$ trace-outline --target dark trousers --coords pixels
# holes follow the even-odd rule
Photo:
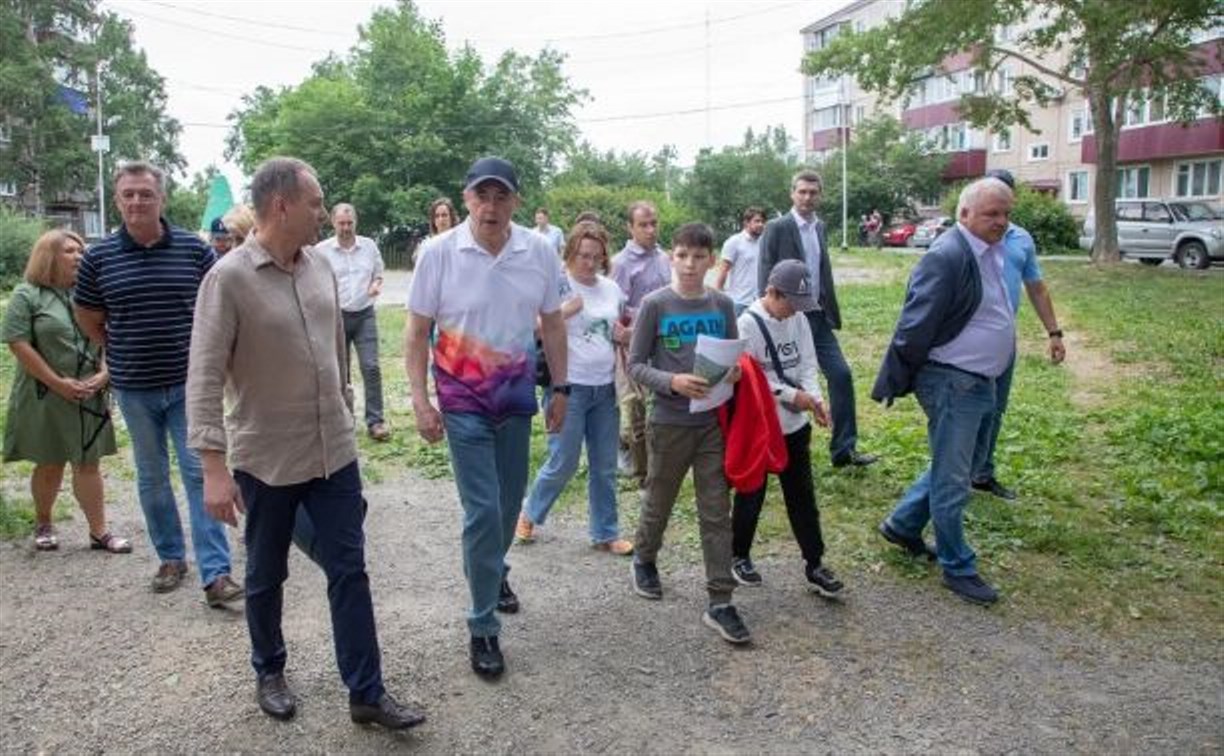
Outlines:
[[[364,388],[364,415],[367,428],[383,422],[383,400],[379,359],[379,340],[375,307],[371,306],[361,311],[342,313],[345,335],[346,377],[351,385],[351,351],[355,345]]]
[[[827,382],[832,424],[829,448],[831,457],[834,461],[846,458],[855,450],[857,442],[857,428],[855,396],[851,369],[844,357],[834,331],[821,311],[811,311],[808,316],[819,367]]]
[[[301,518],[312,531],[310,553],[326,573],[336,658],[341,676],[350,693],[350,700],[374,704],[383,694],[380,656],[368,579],[364,562],[364,508],[358,464],[354,462],[326,478],[317,478],[298,484],[273,487],[244,472],[234,472],[246,507],[245,539],[247,550],[246,587],[246,614],[252,646],[252,665],[259,676],[283,671],[287,654],[282,633],[283,584],[288,576],[288,553],[294,534],[296,516],[300,507],[309,517]]]
[[[824,547],[811,467],[810,453],[811,423],[784,437],[788,454],[788,465],[778,476],[792,530],[806,564],[813,569],[821,565]],[[765,482],[757,491],[742,493],[737,491],[734,497],[732,518],[733,532],[732,552],[735,558],[749,558],[752,545],[768,487],[768,476]]]

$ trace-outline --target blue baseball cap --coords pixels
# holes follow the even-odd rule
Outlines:
[[[519,185],[516,171],[510,162],[502,158],[494,156],[481,157],[474,162],[464,178],[464,190],[468,191],[473,189],[482,182],[489,180],[497,181],[513,193],[519,193]]]

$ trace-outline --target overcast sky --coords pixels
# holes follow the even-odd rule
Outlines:
[[[552,2],[529,0],[418,0],[418,6],[426,17],[439,20],[452,49],[468,41],[490,62],[508,48],[533,55],[547,45],[569,54],[564,69],[575,86],[589,90],[591,98],[576,114],[582,136],[600,148],[653,152],[666,143],[676,145],[686,166],[701,147],[737,143],[746,129],[782,123],[797,140],[802,129],[801,27],[847,4],[847,0],[635,0]],[[136,44],[147,52],[151,66],[167,79],[169,114],[184,124],[180,145],[192,172],[212,163],[222,165],[237,191],[238,169],[222,163],[227,116],[255,86],[295,85],[308,75],[311,64],[331,51],[346,53],[356,40],[357,28],[383,0],[103,0],[102,7],[132,20]]]

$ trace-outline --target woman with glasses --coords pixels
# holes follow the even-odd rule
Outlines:
[[[31,484],[36,520],[33,546],[42,552],[58,549],[58,540],[52,522],[52,512],[67,463],[73,465],[72,490],[88,521],[91,548],[112,553],[130,553],[131,542],[108,531],[104,510],[103,483],[99,465],[100,457],[116,453],[116,440],[110,418],[106,390],[108,374],[99,349],[82,334],[73,317],[70,296],[84,248],[82,237],[69,231],[58,230],[44,233],[33,247],[22,282],[14,289],[0,333],[19,363],[9,399],[3,445],[4,461],[28,460],[34,463]]]

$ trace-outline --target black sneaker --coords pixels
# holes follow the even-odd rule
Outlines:
[[[1007,501],[1013,501],[1017,499],[1017,493],[1012,489],[1007,488],[992,476],[988,479],[977,481],[972,481],[971,486],[973,490],[984,492]]]
[[[751,638],[750,632],[739,616],[734,606],[729,604],[709,608],[703,615],[703,623],[714,630],[725,640],[730,643],[737,644],[747,643]]]
[[[809,567],[805,568],[805,575],[809,584],[809,589],[825,598],[834,598],[839,596],[844,587],[842,582],[838,580],[832,571],[826,567],[820,566],[813,569]]]
[[[513,614],[518,612],[520,608],[520,604],[517,596],[511,588],[507,578],[503,578],[500,585],[498,599],[496,607],[497,611],[508,614]]]
[[[977,605],[988,606],[998,601],[998,594],[996,590],[984,581],[977,575],[957,576],[949,575],[945,572],[943,576],[943,584],[966,601]]]
[[[658,572],[654,563],[639,564],[635,559],[631,565],[631,572],[634,592],[641,597],[654,600],[660,600],[663,594]]]
[[[470,660],[473,671],[479,676],[490,679],[499,677],[505,670],[504,658],[500,650],[497,636],[482,637],[472,636],[470,640]]]
[[[920,537],[915,538],[902,535],[893,529],[886,520],[879,525],[878,531],[885,540],[904,549],[913,557],[926,557],[928,561],[934,561],[937,557],[935,549],[928,544]]]
[[[757,587],[761,586],[763,581],[761,575],[756,571],[755,567],[750,558],[734,558],[732,566],[732,574],[736,581],[741,585],[749,587]]]

